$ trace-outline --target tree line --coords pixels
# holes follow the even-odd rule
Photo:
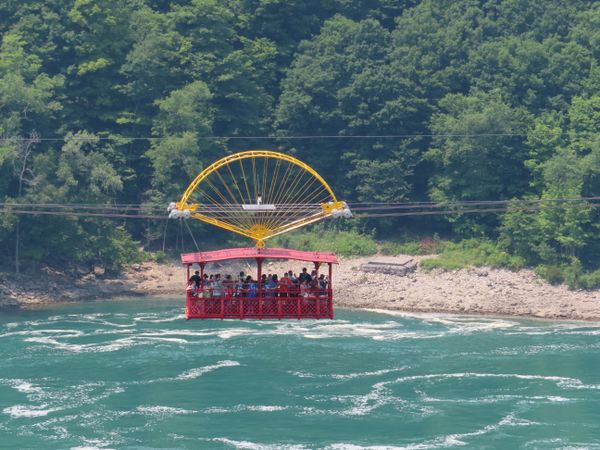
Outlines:
[[[149,221],[127,222],[80,217],[22,217],[10,213],[10,203],[81,203],[165,205],[179,197],[191,179],[206,165],[229,153],[247,149],[267,148],[289,152],[321,171],[342,199],[361,202],[508,200],[517,207],[521,200],[600,196],[600,5],[590,0],[114,0],[4,0],[0,6],[0,199],[5,205],[0,214],[0,265],[14,265],[16,256],[26,264],[102,264],[115,269],[135,255],[140,243],[149,248],[162,241],[163,225]],[[380,220],[363,223],[383,237],[411,229],[442,233],[458,239],[484,237],[497,241],[505,250],[529,263],[597,270],[600,247],[599,211],[593,208],[523,211],[518,208],[499,215],[460,215],[444,219]],[[195,223],[197,234],[209,229]]]

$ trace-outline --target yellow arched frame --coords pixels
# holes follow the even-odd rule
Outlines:
[[[264,240],[298,228],[328,217],[332,215],[334,210],[340,210],[345,208],[345,203],[337,200],[333,191],[321,175],[311,167],[299,160],[286,154],[265,150],[255,150],[237,153],[220,159],[203,170],[190,184],[184,193],[180,201],[175,204],[179,211],[189,211],[191,216],[202,221],[250,238],[256,241],[256,247],[264,247]],[[257,225],[247,229],[207,216],[197,211],[200,205],[188,203],[191,196],[196,189],[208,176],[221,168],[233,162],[250,158],[270,158],[277,159],[291,163],[308,172],[319,181],[331,197],[331,202],[321,204],[321,210],[317,213],[281,226],[271,227]]]

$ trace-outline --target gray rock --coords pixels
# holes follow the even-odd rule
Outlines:
[[[415,272],[417,267],[417,263],[411,259],[403,263],[395,263],[374,261],[370,261],[366,263],[361,265],[360,269],[364,272],[372,273],[387,274],[401,276],[406,276],[411,273]]]

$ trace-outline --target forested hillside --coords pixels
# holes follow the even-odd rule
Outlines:
[[[0,4],[0,202],[0,264],[13,268],[17,249],[23,264],[101,264],[114,269],[137,252],[138,244],[157,249],[163,241],[164,222],[111,220],[98,218],[21,216],[11,213],[9,204],[30,203],[143,204],[166,207],[205,165],[224,155],[245,149],[266,148],[290,152],[322,172],[339,196],[349,201],[373,202],[483,200],[568,198],[600,196],[600,5],[592,0],[3,0]],[[493,215],[462,215],[440,219],[382,220],[359,223],[358,228],[376,228],[376,237],[398,236],[400,231],[439,233],[454,239],[488,238],[527,264],[592,272],[600,266],[599,210],[590,208],[519,211]],[[299,136],[338,136],[342,138],[290,139]],[[209,227],[193,224],[199,236]],[[175,228],[170,229],[167,242],[173,245]],[[355,138],[393,135],[406,137]],[[251,138],[277,135],[279,139]]]

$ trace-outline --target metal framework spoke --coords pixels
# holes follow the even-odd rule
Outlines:
[[[263,150],[237,153],[221,159],[206,168],[191,183],[174,209],[177,213],[204,221],[255,240],[258,246],[263,246],[266,239],[336,214],[336,212],[350,214],[346,204],[337,200],[332,190],[322,177],[312,168],[298,159],[285,154]]]

